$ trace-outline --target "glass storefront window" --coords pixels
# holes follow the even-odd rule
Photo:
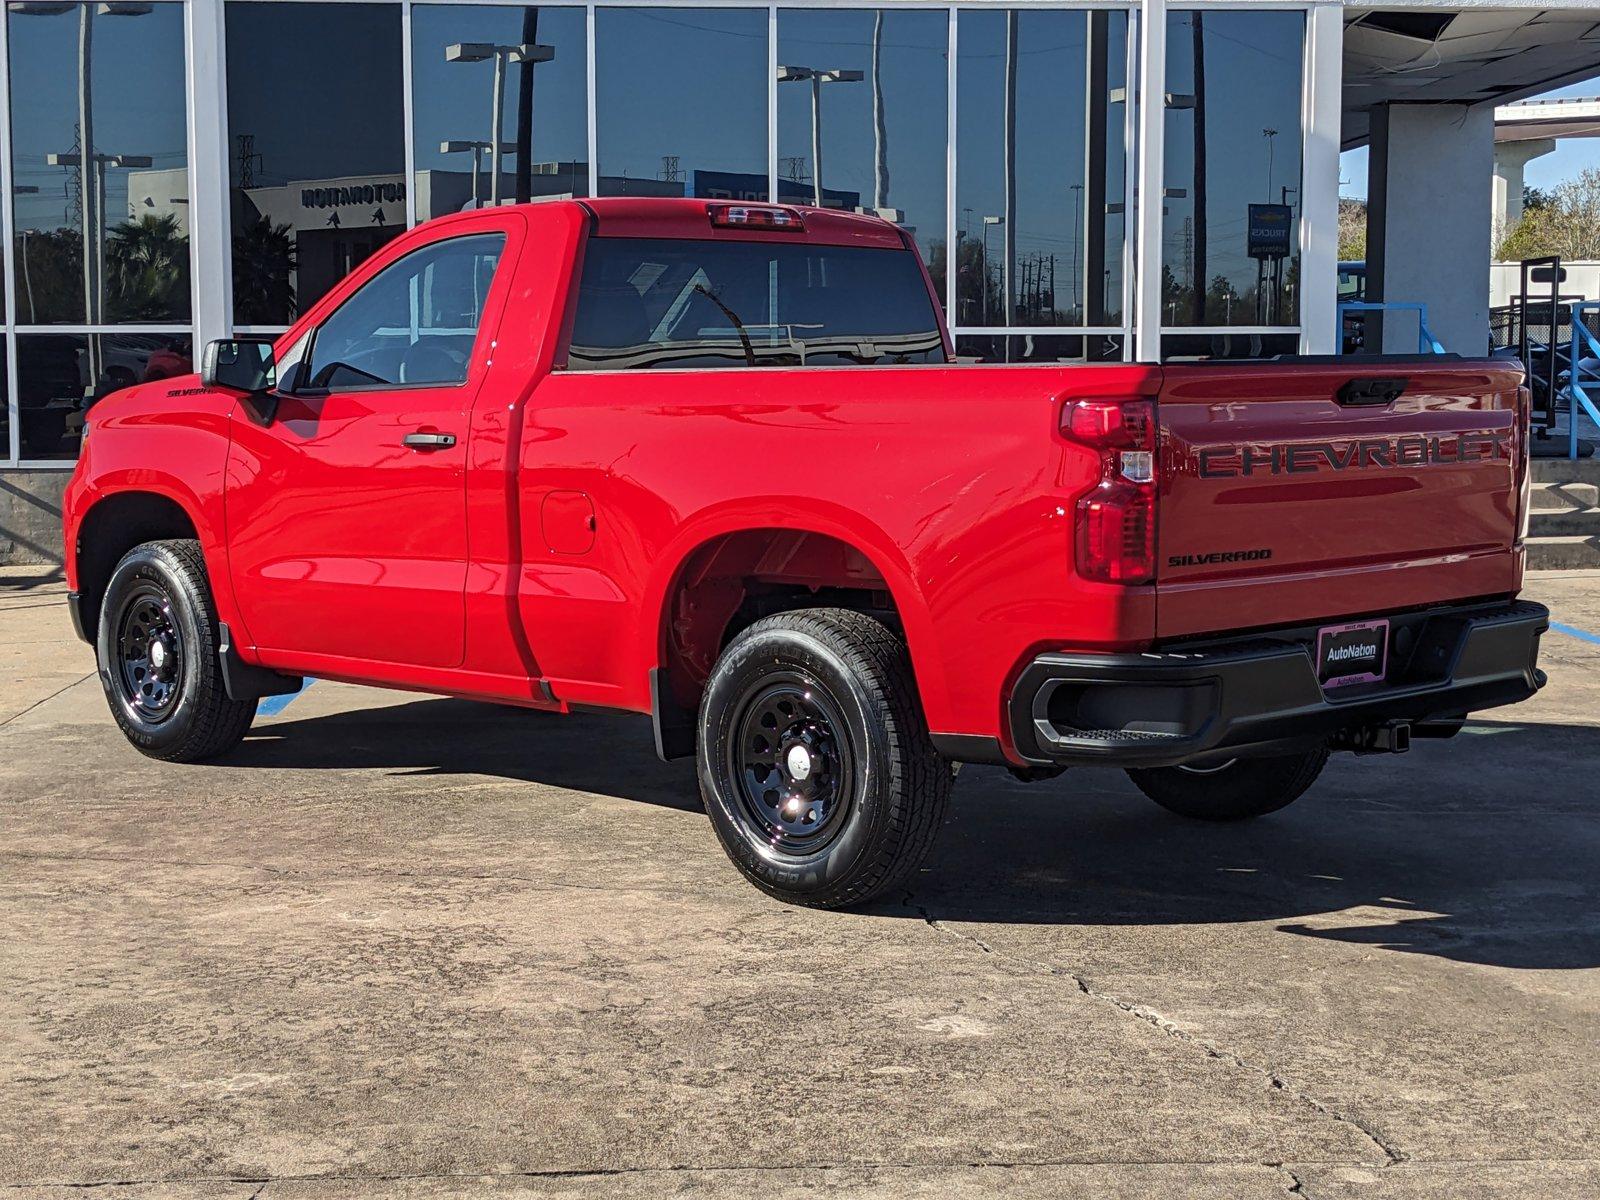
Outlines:
[[[778,201],[877,213],[912,232],[926,261],[935,266],[941,303],[946,217],[946,106],[948,18],[944,11],[780,9],[778,16]]]
[[[133,384],[187,374],[193,369],[190,338],[186,332],[161,333],[91,334],[62,332],[17,335],[17,392],[22,458],[26,460],[72,459],[77,456],[84,419],[97,399]]]
[[[279,3],[230,0],[226,9],[234,321],[245,326],[284,326],[407,224],[400,5],[355,3]]]
[[[767,132],[767,13],[766,9],[605,8],[596,10],[596,113],[601,194],[686,196],[765,200],[768,193]]]
[[[187,147],[183,6],[179,4],[68,4],[24,1],[7,5],[9,48],[15,272],[14,320],[20,324],[184,323],[190,319]]]
[[[1300,11],[1183,10],[1168,12],[1165,144],[1166,215],[1163,222],[1162,319],[1166,326],[1292,326],[1298,323],[1299,225],[1302,149],[1300,129],[1305,18]]]
[[[959,363],[1061,363],[1068,364],[1121,362],[1124,358],[1124,337],[1113,334],[1060,334],[1028,335],[970,334],[956,338],[956,356]]]
[[[412,68],[416,217],[417,221],[494,203],[588,194],[585,10],[573,7],[420,5],[412,9]],[[494,152],[494,117],[498,58],[499,62],[500,154]]]
[[[959,14],[956,234],[958,251],[955,323],[961,326],[1098,326],[1120,324],[1122,315],[1126,151],[1124,133],[1128,20],[1123,12],[966,9]]]
[[[1299,336],[1298,332],[1227,332],[1193,333],[1172,332],[1161,335],[1161,356],[1163,361],[1183,361],[1261,359],[1299,353]]]

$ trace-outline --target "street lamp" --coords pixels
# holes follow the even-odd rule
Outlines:
[[[475,63],[492,60],[494,65],[492,91],[491,129],[487,145],[491,152],[490,205],[499,206],[501,195],[501,165],[504,148],[502,141],[502,112],[505,87],[505,70],[508,63],[539,63],[551,61],[555,53],[554,46],[526,44],[503,45],[490,43],[454,43],[445,48],[445,62]]]
[[[864,80],[864,73],[858,70],[826,69],[798,66],[780,65],[777,70],[777,82],[809,82],[811,86],[811,117],[813,184],[813,202],[816,207],[823,207],[821,120],[820,97],[822,83],[858,82]]]
[[[154,5],[126,0],[88,4],[59,3],[52,0],[22,0],[7,6],[9,12],[24,16],[55,16],[79,10],[78,62],[78,114],[80,154],[49,155],[51,165],[74,166],[79,170],[82,237],[84,241],[83,260],[85,323],[96,324],[103,320],[104,210],[104,166],[116,158],[133,156],[101,156],[94,151],[92,84],[93,19],[96,15],[133,17],[151,14]],[[89,337],[90,374],[95,387],[100,373],[98,337]],[[86,170],[83,155],[88,155],[96,170]],[[150,158],[137,156],[148,167]],[[124,165],[142,165],[131,160]]]
[[[439,148],[441,154],[472,153],[471,195],[473,208],[477,209],[481,203],[480,179],[482,155],[483,151],[492,149],[493,142],[479,140],[443,140]],[[515,143],[502,143],[500,147],[500,154],[516,153],[517,147]]]
[[[1005,225],[1005,217],[998,215],[985,215],[983,219],[982,248],[982,318],[986,326],[989,313],[988,294],[989,275],[988,270],[988,239],[990,228]]]

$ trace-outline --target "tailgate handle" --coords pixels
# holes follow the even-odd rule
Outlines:
[[[1345,406],[1369,406],[1386,405],[1398,399],[1407,388],[1409,380],[1404,378],[1359,378],[1348,380],[1337,392],[1338,403]]]

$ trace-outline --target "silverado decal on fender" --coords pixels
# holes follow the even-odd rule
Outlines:
[[[1455,464],[1493,459],[1511,459],[1512,451],[1510,433],[1467,432],[1449,436],[1408,435],[1312,443],[1207,446],[1198,450],[1198,473],[1201,478],[1224,478],[1268,474],[1273,475]]]

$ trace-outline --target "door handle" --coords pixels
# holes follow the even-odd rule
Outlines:
[[[406,434],[402,440],[404,446],[414,450],[433,450],[453,447],[456,443],[456,436],[448,433],[426,432],[419,431]]]

